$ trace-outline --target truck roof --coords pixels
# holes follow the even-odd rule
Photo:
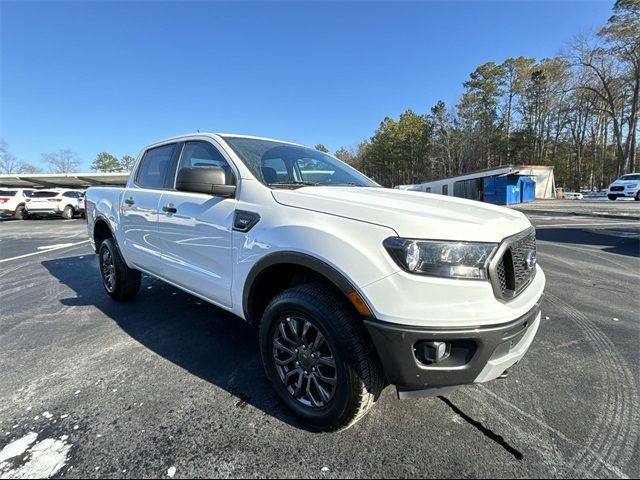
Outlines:
[[[298,146],[306,147],[305,145],[283,140],[265,137],[241,134],[210,132],[193,132],[195,133],[184,134],[167,138],[148,145],[146,148],[156,145],[172,141],[183,140],[190,138],[202,136],[209,136],[218,137],[222,139],[233,137],[238,138],[254,139],[259,140],[271,141]]]

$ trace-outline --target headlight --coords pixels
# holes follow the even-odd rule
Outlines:
[[[417,274],[442,277],[472,279],[486,279],[488,264],[492,255],[499,245],[494,243],[446,242],[413,240],[394,237],[384,240],[384,246],[394,260],[406,271]]]
[[[628,184],[626,187],[629,189],[634,189],[638,187],[638,184],[636,183],[634,184]]]

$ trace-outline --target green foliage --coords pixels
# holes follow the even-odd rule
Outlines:
[[[371,144],[368,150],[370,173],[376,181],[385,185],[394,185],[402,183],[411,183],[424,175],[423,169],[424,163],[428,161],[427,154],[430,147],[432,126],[426,116],[417,114],[410,109],[401,114],[398,122],[388,117],[383,120],[371,139]]]
[[[128,155],[124,155],[120,160],[119,165],[119,170],[125,172],[131,172],[135,164],[136,158],[133,157]]]
[[[117,172],[121,170],[121,164],[118,159],[114,156],[106,152],[100,152],[97,156],[93,163],[92,163],[90,167],[92,171],[108,173],[106,172]]]

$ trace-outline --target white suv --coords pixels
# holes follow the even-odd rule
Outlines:
[[[622,197],[633,198],[637,201],[640,201],[640,173],[631,173],[623,176],[616,180],[609,186],[607,194],[609,200],[615,200]]]
[[[545,284],[544,272],[537,266],[535,230],[521,212],[464,199],[383,188],[347,164],[314,149],[286,142],[255,137],[201,133],[164,140],[144,148],[125,188],[91,186],[86,195],[88,233],[97,251],[103,288],[115,301],[133,300],[140,288],[141,272],[148,273],[237,315],[260,328],[260,345],[265,372],[282,401],[309,424],[324,431],[345,428],[362,417],[388,384],[395,385],[401,398],[442,393],[443,389],[497,378],[526,355],[540,324],[540,302]]]
[[[84,193],[78,190],[60,189],[51,189],[49,190],[37,190],[32,192],[30,196],[26,201],[26,212],[29,217],[36,218],[47,216],[61,216],[65,219],[71,219],[76,215],[81,215],[83,212],[83,205]]]
[[[33,190],[31,189],[0,189],[0,215],[10,215],[17,219],[25,219],[26,215],[25,206],[27,199]]]

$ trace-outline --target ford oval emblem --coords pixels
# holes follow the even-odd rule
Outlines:
[[[536,266],[537,262],[537,254],[535,250],[529,250],[526,257],[526,264],[528,269],[532,269]]]

